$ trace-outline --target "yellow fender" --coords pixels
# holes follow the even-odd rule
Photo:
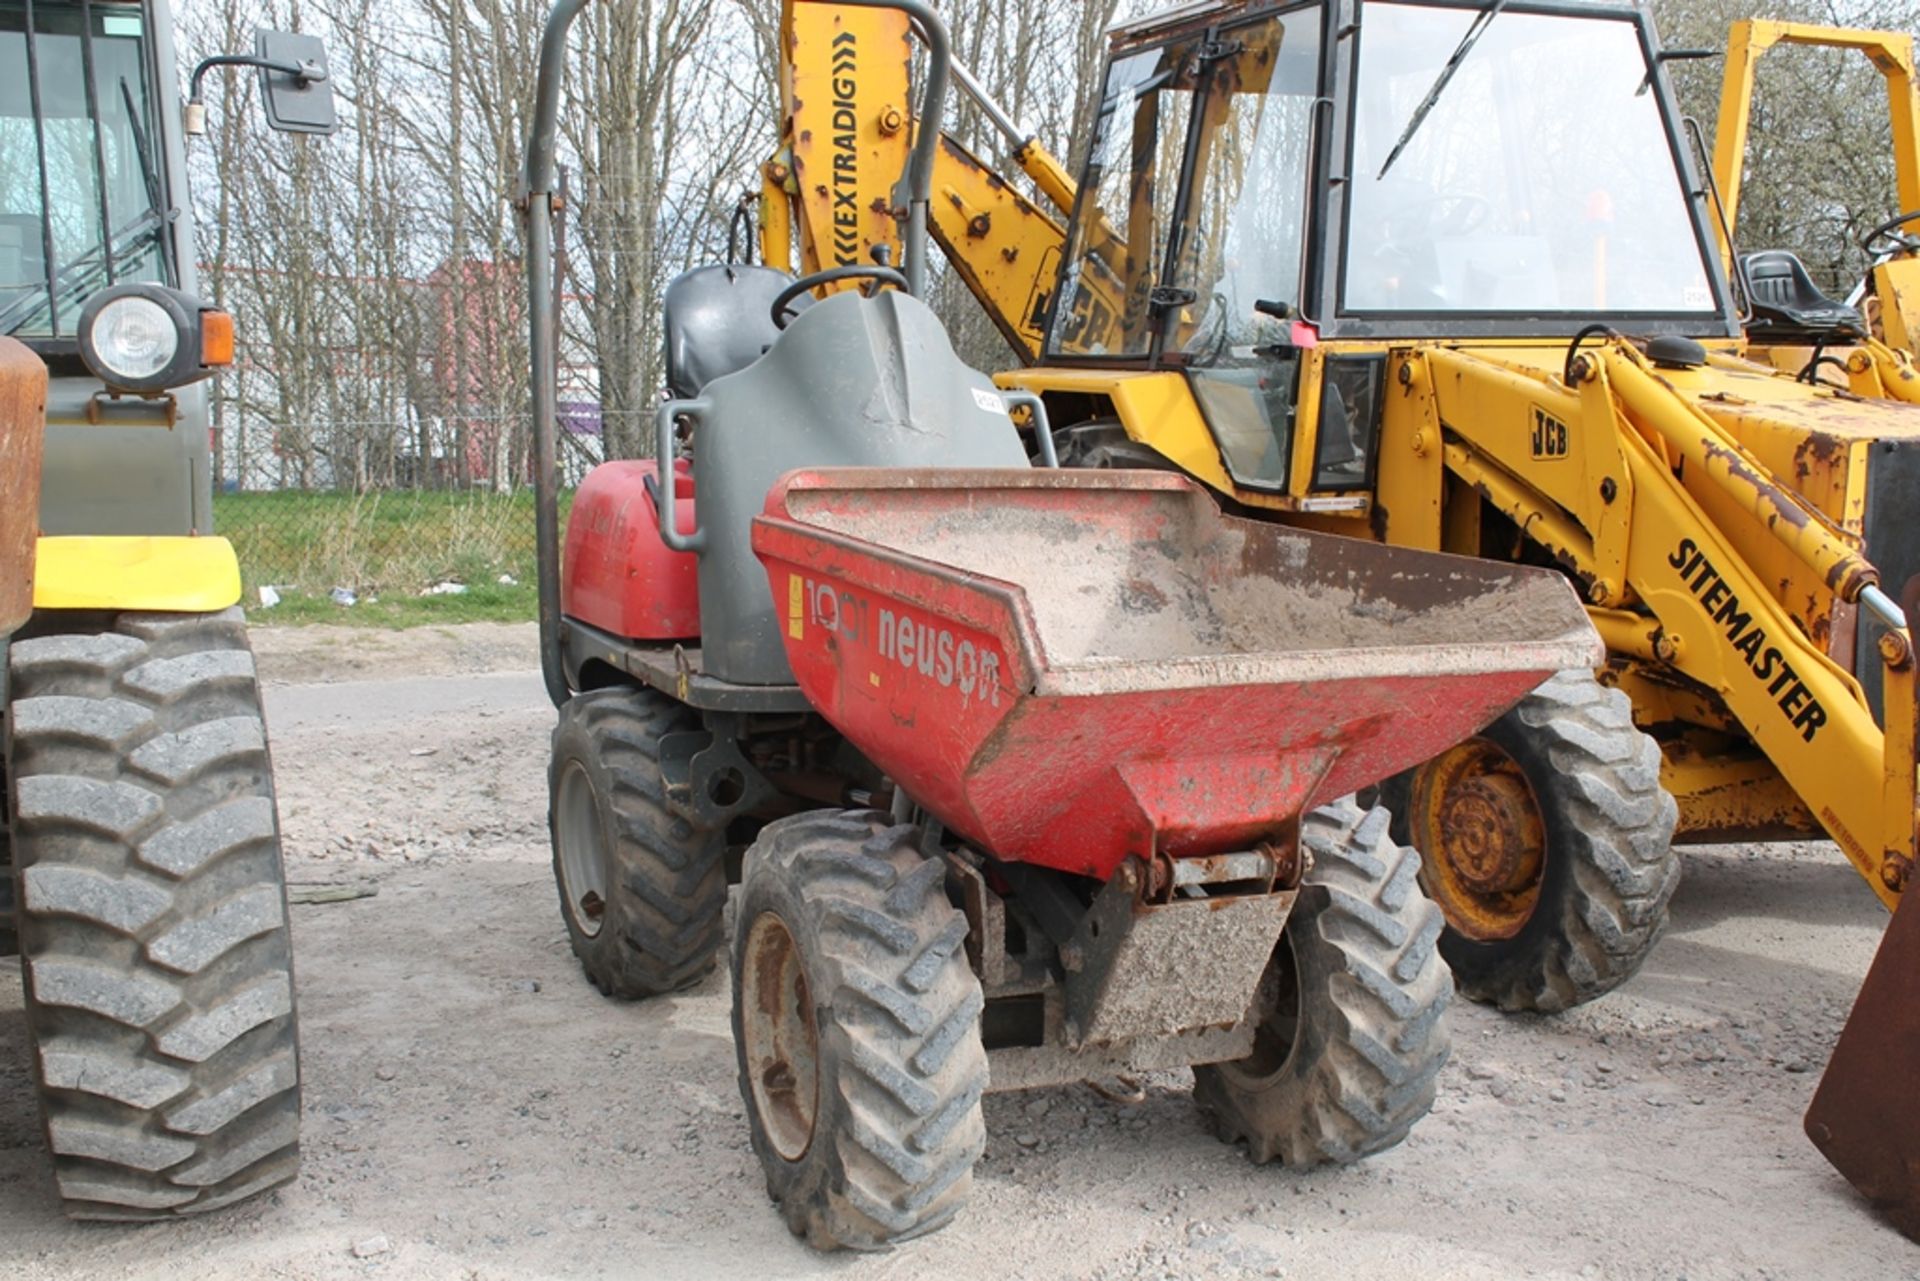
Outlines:
[[[42,536],[37,542],[34,606],[36,610],[144,610],[160,612],[212,613],[239,603],[242,590],[238,558],[225,538],[193,536]]]

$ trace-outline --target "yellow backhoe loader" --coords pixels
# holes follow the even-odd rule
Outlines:
[[[1032,201],[955,141],[943,138],[934,183],[932,231],[1020,360],[998,382],[1043,397],[1059,457],[1079,465],[1180,469],[1246,513],[1400,545],[1559,568],[1575,582],[1611,652],[1600,671],[1562,674],[1481,735],[1388,785],[1401,836],[1424,854],[1423,884],[1448,917],[1444,950],[1466,995],[1511,1009],[1558,1010],[1603,994],[1632,975],[1662,930],[1679,869],[1673,843],[1830,836],[1889,910],[1893,921],[1805,1123],[1826,1157],[1910,1235],[1920,1233],[1920,1128],[1904,1095],[1920,1024],[1899,988],[1920,962],[1920,914],[1897,911],[1916,859],[1915,665],[1907,621],[1920,571],[1920,409],[1882,387],[1869,399],[1750,358],[1717,208],[1672,95],[1658,38],[1645,8],[1571,0],[1494,3],[1206,0],[1114,28],[1077,181],[958,72],[1038,192]],[[809,271],[896,254],[893,187],[914,128],[905,111],[911,28],[889,12],[789,0],[783,42],[783,147],[764,169],[762,256]]]

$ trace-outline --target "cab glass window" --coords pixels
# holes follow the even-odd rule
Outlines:
[[[1368,0],[1360,33],[1342,309],[1350,313],[1715,314],[1721,309],[1657,94],[1646,91],[1650,64],[1632,17],[1496,11],[1437,97],[1433,88],[1480,11]]]
[[[1181,168],[1195,98],[1195,38],[1119,56],[1111,63],[1095,123],[1084,180],[1069,239],[1067,260],[1048,349],[1054,355],[1136,357],[1150,354],[1156,317],[1151,305],[1175,225]]]

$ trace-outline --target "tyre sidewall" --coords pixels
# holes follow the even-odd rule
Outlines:
[[[563,921],[576,956],[595,983],[605,990],[621,971],[625,935],[631,924],[617,882],[623,872],[617,852],[617,817],[612,806],[613,778],[595,747],[592,722],[597,703],[621,694],[620,690],[577,695],[563,707],[553,736],[549,775],[549,825],[554,879]],[[575,921],[575,905],[569,903],[560,840],[559,784],[568,764],[576,762],[582,767],[592,792],[605,884],[600,929],[593,935],[586,934]]]
[[[844,1067],[843,1036],[832,1013],[822,1007],[821,996],[835,992],[840,978],[827,956],[817,919],[804,902],[792,862],[764,855],[763,846],[753,852],[759,864],[743,878],[735,908],[734,933],[731,949],[732,1027],[737,1063],[753,1149],[766,1174],[769,1197],[778,1202],[797,1234],[807,1234],[804,1206],[830,1203],[833,1191],[846,1183],[833,1137],[850,1122],[841,1092],[833,1087]],[[755,921],[768,912],[778,917],[793,938],[812,1003],[818,1056],[817,1093],[811,1142],[798,1160],[787,1160],[776,1150],[755,1107],[747,1066],[741,954]]]

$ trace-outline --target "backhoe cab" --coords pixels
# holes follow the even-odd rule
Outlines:
[[[1115,27],[1077,182],[963,77],[1035,189],[1028,199],[952,139],[941,140],[933,231],[1021,362],[996,381],[1043,396],[1060,458],[1077,466],[1161,466],[1194,476],[1240,511],[1389,544],[1555,568],[1574,584],[1610,651],[1597,673],[1563,673],[1486,731],[1391,780],[1381,791],[1449,924],[1442,946],[1465,994],[1508,1008],[1555,1011],[1599,996],[1632,976],[1662,931],[1679,868],[1673,842],[1830,836],[1890,910],[1902,901],[1915,859],[1915,694],[1902,587],[1920,571],[1920,538],[1902,506],[1920,476],[1920,410],[1884,393],[1868,401],[1748,357],[1743,308],[1717,238],[1718,214],[1677,111],[1650,16],[1643,7],[1555,0],[1482,6],[1361,0],[1297,6],[1221,0]],[[1920,1194],[1910,1174],[1920,1123],[1895,1096],[1920,1045],[1894,994],[1920,961],[1920,917],[1897,915],[1807,1125],[1826,1155],[1909,1232],[1920,1230]],[[763,252],[771,264],[822,253],[832,224],[811,213],[841,162],[800,145],[833,135],[819,98],[788,94],[783,148],[764,172]],[[862,93],[910,34],[841,5],[791,5],[783,85],[826,72],[864,21],[838,110],[883,139],[883,98]],[[858,261],[889,240],[857,220],[839,228],[830,252]],[[848,194],[886,205],[852,147]]]

